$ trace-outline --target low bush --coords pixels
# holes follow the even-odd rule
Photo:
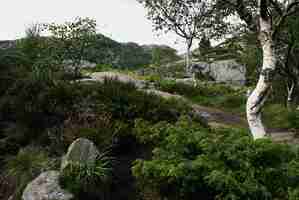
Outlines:
[[[226,95],[236,93],[236,90],[235,90],[228,86],[220,84],[204,84],[200,83],[196,86],[189,84],[177,82],[170,80],[171,81],[165,80],[163,80],[158,83],[159,88],[163,91],[171,93],[175,93],[188,97],[200,96],[213,97],[222,95]]]
[[[268,103],[267,105],[266,103],[263,113],[263,118],[267,127],[276,128],[282,128],[287,129],[291,128],[296,124],[292,124],[292,122],[296,121],[296,114],[291,111],[290,111],[285,107],[280,104],[274,104]]]
[[[248,133],[235,129],[209,130],[183,119],[175,125],[168,124],[165,128],[149,128],[137,137],[144,141],[150,141],[154,139],[156,145],[153,151],[153,156],[151,160],[137,160],[132,169],[133,173],[137,179],[141,188],[149,188],[145,191],[153,191],[154,194],[158,193],[162,197],[169,199],[198,199],[198,197],[206,199],[289,199],[290,195],[295,197],[298,193],[297,189],[299,186],[297,181],[299,177],[297,161],[298,157],[298,150],[287,145],[275,144],[268,140],[260,140],[254,141],[250,138]]]
[[[90,163],[84,164],[73,162],[68,165],[61,173],[60,178],[60,183],[62,187],[72,192],[77,197],[82,196],[86,198],[86,195],[95,198],[95,197],[102,198],[106,194],[108,188],[111,181],[112,173],[112,158],[104,154],[98,155],[98,157],[94,163]]]
[[[103,83],[92,83],[84,84],[72,83],[64,81],[42,82],[38,80],[28,79],[24,79],[19,81],[7,91],[6,95],[0,99],[0,119],[2,118],[12,122],[16,128],[11,130],[3,137],[10,137],[9,141],[16,143],[11,145],[18,148],[29,144],[34,141],[43,145],[58,145],[55,147],[51,148],[55,153],[64,152],[68,145],[75,139],[79,137],[86,137],[94,141],[100,148],[107,145],[109,146],[115,137],[122,135],[123,136],[131,134],[135,119],[140,118],[154,123],[159,121],[176,122],[182,113],[187,113],[191,110],[188,106],[178,100],[166,100],[161,97],[154,94],[150,94],[137,90],[133,84],[129,83],[123,83],[116,80],[107,80]]]
[[[296,110],[296,111],[289,112],[288,115],[287,119],[289,124],[289,127],[295,130],[297,134],[299,131],[299,111]]]

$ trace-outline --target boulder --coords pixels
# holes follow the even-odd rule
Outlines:
[[[215,61],[211,63],[203,62],[198,62],[194,63],[191,67],[191,71],[194,73],[200,73],[208,75],[210,77],[217,82],[227,83],[240,85],[244,85],[246,81],[246,67],[238,63],[235,60],[231,59],[229,60],[223,60]]]
[[[116,79],[121,82],[128,83],[132,83],[138,88],[145,88],[146,84],[145,81],[136,79],[128,75],[116,72],[96,72],[89,75],[92,78],[88,79],[83,79],[79,81],[93,81],[104,82],[105,79]]]
[[[69,164],[70,163],[79,163],[85,165],[90,165],[94,164],[99,154],[99,152],[97,148],[94,144],[94,143],[88,140],[89,139],[80,138],[76,140],[69,146],[67,153],[62,159],[61,166],[61,170],[65,169]]]
[[[38,176],[38,177],[28,184],[25,189],[22,196],[22,200],[69,200],[73,198],[73,194],[72,194],[67,191],[62,189],[59,185],[59,172],[57,171],[47,171]]]
[[[0,49],[7,49],[14,48],[16,45],[16,41],[12,40],[3,40],[5,41],[0,41]]]

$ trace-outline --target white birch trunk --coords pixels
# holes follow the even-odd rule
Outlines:
[[[287,98],[287,108],[290,109],[291,109],[292,99],[295,86],[295,84],[293,81],[291,85],[288,85],[287,83],[287,93],[288,91]]]
[[[191,50],[190,40],[187,39],[186,42],[187,49],[186,54],[186,69],[185,69],[186,71],[186,75],[189,76],[191,75],[190,68],[190,58],[191,52],[190,48]]]
[[[249,125],[249,127],[254,139],[262,138],[266,136],[266,132],[261,119],[261,112],[265,101],[266,101],[271,89],[272,76],[274,72],[276,65],[276,56],[273,47],[274,46],[272,38],[272,26],[270,18],[266,19],[260,16],[260,28],[259,37],[263,52],[263,64],[261,73],[256,87],[250,96],[247,101],[247,118]],[[259,0],[259,5],[261,5],[261,0]]]

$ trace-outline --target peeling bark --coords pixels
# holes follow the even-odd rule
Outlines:
[[[266,131],[261,119],[261,115],[263,106],[269,95],[275,70],[277,60],[274,49],[274,42],[272,36],[272,27],[271,18],[268,14],[267,7],[267,0],[259,0],[259,9],[260,13],[259,18],[260,25],[259,36],[260,43],[262,47],[263,53],[263,63],[262,70],[259,77],[259,80],[256,87],[250,96],[247,101],[247,118],[249,125],[249,127],[254,139],[262,138],[266,136]]]

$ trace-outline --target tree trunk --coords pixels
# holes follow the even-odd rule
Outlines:
[[[186,67],[185,71],[186,69],[186,74],[187,76],[191,76],[190,65],[190,61],[191,49],[191,45],[192,45],[190,40],[188,38],[186,41],[187,50],[186,55],[186,66],[184,67]]]
[[[295,88],[295,83],[293,82],[292,81],[291,85],[287,84],[287,93],[288,91],[287,98],[287,107],[290,111],[291,107],[293,98],[291,97],[293,97],[293,93]]]
[[[266,136],[266,132],[261,119],[261,112],[264,104],[267,99],[270,92],[273,77],[276,65],[277,59],[276,61],[276,56],[274,50],[274,44],[272,36],[272,28],[271,19],[267,13],[267,0],[259,0],[260,20],[259,18],[260,24],[259,39],[262,47],[263,53],[263,64],[261,72],[259,78],[259,80],[256,87],[250,96],[247,101],[247,118],[249,125],[249,127],[254,139],[262,138]]]

